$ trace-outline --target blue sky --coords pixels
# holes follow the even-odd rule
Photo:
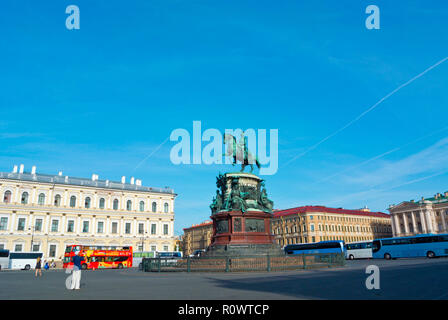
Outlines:
[[[236,170],[230,166],[173,165],[168,157],[173,141],[161,145],[175,128],[185,128],[191,132],[193,120],[201,120],[203,128],[279,129],[279,169],[277,174],[265,177],[268,193],[278,209],[306,205],[322,205],[349,208],[367,207],[377,211],[387,211],[387,205],[447,191],[448,163],[448,61],[439,65],[397,92],[353,124],[311,150],[308,149],[343,127],[388,94],[448,55],[448,4],[444,1],[276,1],[134,1],[130,2],[83,0],[43,2],[4,0],[0,5],[0,171],[10,171],[14,164],[24,163],[27,169],[36,164],[38,172],[56,174],[60,170],[70,176],[87,177],[96,172],[102,179],[119,180],[123,176],[141,178],[144,185],[159,187],[170,186],[179,194],[176,201],[176,234],[182,234],[182,228],[207,220],[210,214],[209,205],[215,192],[215,178],[217,173]],[[65,8],[72,3],[80,7],[81,29],[68,31],[65,27]],[[380,7],[381,30],[365,29],[365,9],[370,3]]]

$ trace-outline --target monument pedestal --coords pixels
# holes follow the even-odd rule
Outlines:
[[[216,199],[212,205],[213,235],[212,242],[206,254],[208,256],[238,256],[261,255],[281,255],[282,253],[279,246],[274,244],[274,238],[271,232],[271,228],[272,208],[273,202],[268,200],[263,180],[254,174],[244,173],[228,173],[223,176],[218,176],[217,186],[221,189],[221,193],[217,192]]]

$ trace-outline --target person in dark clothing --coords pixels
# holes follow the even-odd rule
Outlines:
[[[84,258],[80,256],[80,251],[77,251],[75,256],[73,258],[73,267],[72,278],[71,289],[74,290],[79,290],[80,288],[81,273],[82,265],[82,261],[84,261]]]
[[[38,272],[40,276],[42,276],[41,267],[41,257],[38,257],[36,262],[35,273],[35,277],[39,276],[38,275]]]

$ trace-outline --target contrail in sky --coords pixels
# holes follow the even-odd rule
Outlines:
[[[326,181],[334,177],[347,171],[352,170],[366,164],[370,162],[381,158],[387,155],[406,147],[424,139],[431,136],[446,130],[448,129],[448,126],[443,128],[436,131],[430,133],[414,140],[403,145],[395,148],[376,156],[362,162],[358,164],[345,169],[332,175],[326,177],[315,182],[316,184],[322,182]]]
[[[356,122],[366,115],[368,113],[373,110],[384,101],[397,92],[422,76],[439,65],[448,60],[448,57],[446,57],[422,72],[405,83],[401,85],[391,92],[385,96],[358,116],[342,127],[309,148],[300,154],[296,156],[287,162],[282,167],[286,166],[297,159],[300,158],[319,146],[321,144],[328,140]]]
[[[169,140],[169,137],[163,141],[160,145],[155,148],[153,152],[146,157],[135,167],[133,171],[134,171],[139,168],[142,164],[154,154]]]

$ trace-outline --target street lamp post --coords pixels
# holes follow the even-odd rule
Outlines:
[[[28,229],[31,230],[32,230],[31,246],[31,247],[30,251],[33,252],[33,242],[34,234],[35,226],[33,226]]]
[[[148,233],[144,231],[142,235],[141,240],[142,241],[141,244],[141,252],[145,251],[144,250],[144,246],[145,234],[146,234]]]

